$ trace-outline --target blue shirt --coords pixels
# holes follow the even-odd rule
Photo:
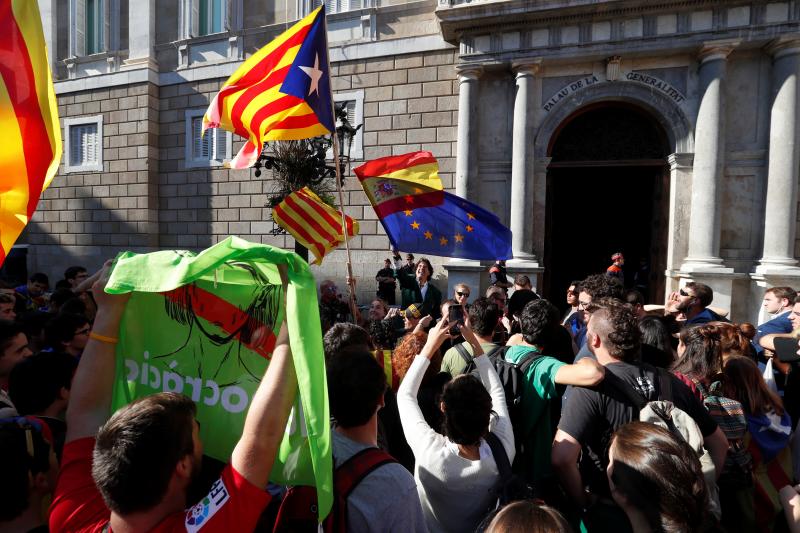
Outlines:
[[[793,326],[789,317],[790,311],[785,311],[774,318],[761,324],[758,326],[756,335],[752,341],[755,350],[759,356],[765,349],[758,343],[763,336],[773,334],[782,334],[791,333],[793,330]]]
[[[708,322],[719,321],[728,322],[728,320],[718,315],[706,307],[703,311],[691,319],[686,320],[685,325],[691,325],[704,324]]]

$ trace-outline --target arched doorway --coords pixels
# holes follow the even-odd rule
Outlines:
[[[647,302],[663,302],[668,239],[669,179],[666,157],[671,152],[669,140],[662,126],[644,109],[630,103],[605,101],[583,107],[562,121],[552,136],[548,148],[550,159],[547,176],[544,264],[544,291],[554,303],[563,304],[565,291],[571,281],[604,271],[609,266],[612,253],[619,251],[625,255],[626,287],[634,288],[636,271],[647,271],[647,275],[639,275],[637,279]]]

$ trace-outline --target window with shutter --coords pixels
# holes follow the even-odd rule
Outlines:
[[[98,161],[98,149],[97,145],[99,140],[97,133],[97,124],[84,124],[80,125],[73,125],[70,129],[70,166],[82,166],[96,164]]]
[[[65,172],[82,171],[103,171],[102,150],[102,115],[92,117],[84,117],[64,119],[65,135]]]
[[[118,45],[118,26],[112,18],[119,17],[119,0],[69,0],[70,34],[69,38],[70,54],[79,57],[109,51],[112,41]],[[112,24],[114,28],[112,35]]]
[[[201,137],[202,129],[202,117],[205,110],[186,110],[186,167],[205,167],[221,165],[225,161],[231,159],[231,151],[232,137],[230,133],[221,129],[210,129],[205,132],[205,136]]]

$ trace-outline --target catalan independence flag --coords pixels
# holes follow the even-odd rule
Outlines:
[[[336,248],[345,241],[342,232],[342,214],[324,202],[307,186],[287,196],[284,200],[273,209],[273,219],[281,227],[287,231],[299,242],[314,253],[315,259],[313,263],[319,265],[326,254]],[[357,234],[359,230],[358,222],[345,215],[348,240]]]
[[[56,101],[37,2],[29,0],[0,0],[0,129],[3,133],[3,141],[0,150],[0,265],[2,263],[36,209],[41,194],[48,187],[56,172],[62,155],[62,143]]]
[[[383,157],[365,163],[354,170],[365,192],[379,217],[411,208],[437,205],[443,202],[443,186],[438,173],[438,163],[431,152],[418,151],[402,155]]]
[[[231,168],[247,168],[255,164],[265,141],[280,140],[299,140],[327,134],[335,130],[330,83],[324,6],[321,6],[257,52],[241,65],[225,83],[210,105],[203,118],[203,132],[209,128],[220,128],[234,132],[248,141],[230,163]]]

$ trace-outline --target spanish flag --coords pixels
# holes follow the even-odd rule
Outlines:
[[[0,265],[4,260],[36,209],[41,193],[48,187],[56,172],[62,155],[62,145],[57,106],[37,2],[29,0],[0,0],[0,131],[4,132],[0,154]]]
[[[230,163],[231,168],[248,168],[256,162],[265,141],[282,140],[299,140],[327,134],[335,129],[330,83],[324,6],[320,6],[244,62],[226,82],[212,101],[203,118],[203,133],[209,128],[223,128],[247,139],[246,143]]]
[[[380,218],[396,212],[417,208],[435,206],[441,204],[444,198],[442,182],[438,174],[438,163],[431,152],[419,151],[401,155],[384,157],[367,162],[353,169],[376,212]]]
[[[300,243],[314,253],[315,259],[313,263],[319,265],[326,254],[336,248],[345,241],[342,231],[342,214],[324,202],[307,186],[287,196],[284,200],[273,209],[273,219],[281,227],[287,231]],[[345,215],[348,240],[357,234],[359,230],[358,222]]]

